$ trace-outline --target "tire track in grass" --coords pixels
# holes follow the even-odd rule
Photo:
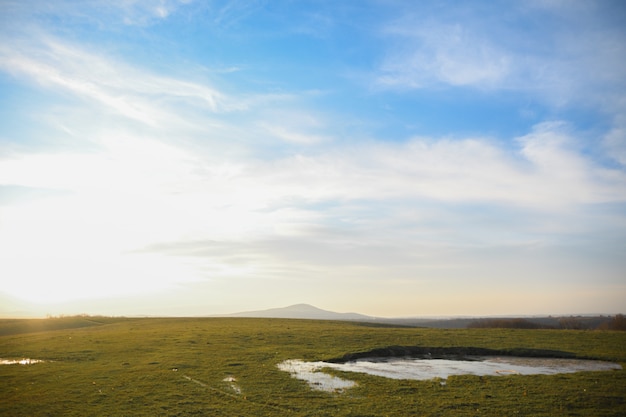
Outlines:
[[[294,410],[276,405],[274,405],[267,403],[262,403],[248,400],[245,396],[241,396],[240,394],[233,394],[211,386],[203,382],[193,378],[187,375],[182,375],[183,378],[198,385],[202,387],[223,395],[229,397],[239,401],[242,401],[262,407],[270,408],[282,411],[287,411],[293,413]]]

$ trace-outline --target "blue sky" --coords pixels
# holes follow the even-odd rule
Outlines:
[[[379,316],[622,313],[626,304],[626,64],[626,8],[620,1],[465,1],[148,1],[136,0],[29,2],[2,0],[0,4],[0,315],[91,314],[201,315],[268,308],[304,302],[335,311],[354,311]]]

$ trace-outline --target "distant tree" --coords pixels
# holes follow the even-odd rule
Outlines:
[[[540,323],[533,322],[525,319],[519,318],[506,319],[502,318],[503,319],[485,319],[477,320],[467,325],[468,328],[504,328],[527,329],[540,329],[551,328],[550,326],[544,325]]]
[[[605,330],[609,330],[626,331],[626,317],[622,314],[618,314],[609,321],[602,324],[598,329]]]
[[[617,314],[609,324],[609,329],[614,330],[626,330],[626,319],[623,314]]]
[[[561,329],[578,330],[584,329],[585,327],[584,323],[581,320],[574,317],[564,317],[559,319],[559,326]]]

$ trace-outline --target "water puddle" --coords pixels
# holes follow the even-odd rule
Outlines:
[[[236,385],[237,379],[233,376],[228,376],[222,380],[224,381],[222,382],[227,382],[229,386],[236,394],[240,394],[242,393],[241,389],[237,383]]]
[[[343,371],[364,373],[394,379],[428,380],[438,378],[445,379],[452,375],[489,375],[493,376],[518,374],[519,375],[546,375],[587,371],[599,371],[622,370],[621,364],[591,360],[524,357],[476,357],[468,357],[463,360],[436,359],[396,358],[365,358],[344,363],[312,362],[306,362],[299,360],[288,360],[278,365],[279,369],[289,372],[293,377],[306,381],[312,389],[327,391],[340,391],[355,385],[354,381],[345,380],[322,372],[322,369],[327,368]]]
[[[16,364],[23,365],[28,365],[32,364],[46,362],[42,360],[41,360],[25,358],[21,359],[6,359],[0,358],[0,365],[12,365]]]
[[[329,364],[325,362],[306,362],[299,360],[288,360],[278,364],[278,368],[283,371],[289,372],[294,377],[306,381],[312,389],[317,390],[331,392],[341,392],[345,389],[350,388],[357,384],[353,381],[347,380],[319,371],[323,368],[328,367],[327,365],[333,365],[329,367],[335,367],[336,364]]]

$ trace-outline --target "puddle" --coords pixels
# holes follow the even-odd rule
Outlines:
[[[42,360],[41,360],[25,358],[23,359],[4,359],[0,358],[0,365],[11,365],[15,364],[24,365],[28,365],[32,364],[46,362]]]
[[[241,394],[242,392],[240,387],[236,384],[237,380],[234,376],[228,376],[222,380],[225,382],[229,383],[229,387],[237,394]]]
[[[306,381],[312,389],[317,390],[331,392],[341,392],[345,389],[350,388],[356,385],[355,381],[346,380],[326,373],[320,372],[321,369],[330,365],[335,368],[338,365],[324,362],[306,362],[299,360],[288,360],[278,364],[278,368],[283,371],[289,372],[294,377]]]
[[[428,380],[438,378],[445,379],[452,375],[489,375],[493,376],[518,374],[519,375],[546,375],[587,371],[599,371],[622,370],[621,364],[600,361],[568,359],[523,357],[477,357],[467,357],[466,360],[399,358],[365,358],[341,364],[337,363],[317,362],[306,362],[299,360],[288,360],[278,365],[279,369],[290,372],[293,377],[306,381],[313,389],[327,391],[338,391],[355,385],[354,381],[345,380],[320,371],[324,368],[336,369],[341,371],[365,373],[388,378],[399,379]]]

